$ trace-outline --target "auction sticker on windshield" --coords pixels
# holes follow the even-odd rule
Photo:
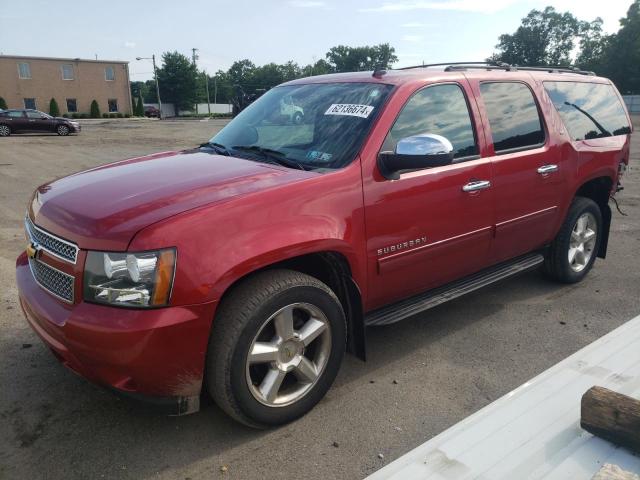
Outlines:
[[[325,115],[338,115],[355,116],[363,118],[367,118],[374,109],[373,106],[353,104],[333,104],[326,110]]]

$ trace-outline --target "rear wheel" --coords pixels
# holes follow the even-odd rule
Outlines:
[[[548,275],[557,280],[566,283],[575,283],[581,281],[591,269],[595,261],[600,242],[600,237],[602,222],[601,210],[593,200],[582,197],[576,197],[572,203],[566,219],[552,244],[545,260],[545,270]]]
[[[207,383],[210,394],[223,410],[238,421],[254,427],[267,427],[289,422],[307,413],[327,392],[336,376],[345,351],[346,339],[345,315],[337,297],[325,284],[310,276],[290,270],[273,270],[258,274],[237,287],[223,302],[213,324],[207,360]]]
[[[5,125],[0,125],[0,137],[6,137],[11,135],[11,129],[9,126]]]
[[[69,135],[70,131],[69,127],[65,125],[59,125],[56,130],[57,134],[61,136],[65,136]]]

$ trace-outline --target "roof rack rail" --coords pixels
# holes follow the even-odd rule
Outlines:
[[[471,66],[476,65],[488,65],[488,66],[497,64],[497,62],[488,62],[448,62],[428,64],[417,65],[399,68],[395,70],[406,70],[420,68],[424,68],[442,66],[448,67],[449,66],[460,66],[467,65]]]
[[[536,71],[552,73],[570,73],[593,76],[596,74],[592,71],[582,70],[574,66],[524,66],[512,65],[502,62],[497,61],[495,62],[450,62],[419,65],[401,68],[397,70],[403,70],[441,66],[445,67],[444,71],[457,71],[469,69],[503,70],[508,71],[516,71],[520,70],[529,71]]]

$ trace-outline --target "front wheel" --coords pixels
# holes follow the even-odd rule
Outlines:
[[[602,215],[599,207],[593,200],[583,197],[576,197],[571,205],[567,216],[557,236],[552,243],[545,260],[545,271],[550,277],[565,283],[575,283],[581,281],[591,269],[595,261],[600,243],[600,239],[602,227]]]
[[[69,135],[70,131],[69,127],[65,125],[59,125],[56,130],[57,134],[60,136],[65,136]]]
[[[336,295],[323,283],[313,277],[291,270],[272,270],[258,274],[236,287],[223,302],[213,324],[207,360],[207,384],[209,392],[216,402],[227,414],[247,425],[260,428],[287,423],[305,414],[321,400],[335,379],[345,351],[346,341],[346,325],[344,312]]]

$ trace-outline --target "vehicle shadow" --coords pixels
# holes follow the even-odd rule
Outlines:
[[[65,137],[65,136],[58,135],[56,132],[45,132],[37,133],[12,133],[9,138],[15,139],[20,138],[46,137]],[[66,136],[66,137],[73,136],[79,135],[81,133],[73,132]]]

